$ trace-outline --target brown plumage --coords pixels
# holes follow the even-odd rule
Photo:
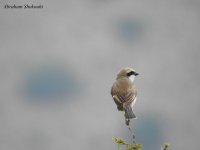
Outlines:
[[[129,123],[130,119],[135,118],[136,118],[135,114],[133,112],[133,106],[136,100],[137,95],[137,91],[133,81],[134,81],[134,77],[138,75],[138,73],[137,73],[131,68],[126,67],[126,68],[121,69],[119,73],[117,74],[117,78],[113,85],[111,90],[111,94],[116,104],[119,111],[125,111],[126,124],[129,125]]]

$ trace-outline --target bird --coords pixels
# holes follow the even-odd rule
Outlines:
[[[119,111],[123,111],[125,112],[124,117],[125,115],[125,122],[128,127],[131,119],[136,118],[136,116],[133,111],[133,107],[136,101],[137,97],[137,92],[136,87],[134,83],[134,80],[137,75],[140,75],[135,70],[129,67],[125,67],[121,69],[120,70],[117,74],[117,76],[116,80],[113,84],[111,90],[111,94],[113,99],[117,106],[117,108]]]

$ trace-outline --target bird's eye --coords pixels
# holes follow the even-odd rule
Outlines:
[[[127,75],[128,77],[135,74],[135,72],[133,71],[131,71],[127,73]]]

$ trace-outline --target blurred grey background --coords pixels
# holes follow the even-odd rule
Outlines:
[[[117,145],[110,139],[114,136],[131,139],[130,133],[124,123],[124,114],[118,111],[110,95],[110,89],[120,68],[126,66],[132,67],[141,74],[135,79],[138,90],[138,98],[135,107],[135,112],[138,118],[131,122],[138,142],[143,144],[143,150],[158,150],[163,142],[169,142],[172,150],[193,149],[198,149],[200,145],[199,141],[200,137],[199,103],[200,91],[200,73],[199,69],[200,62],[199,58],[200,54],[200,0],[171,0],[165,1],[155,0],[125,1],[103,0],[60,0],[56,1],[50,0],[46,1],[42,0],[1,0],[0,17],[0,144],[0,150],[41,150],[94,149],[99,150],[108,149],[117,150]],[[4,9],[4,4],[21,5],[26,4],[44,5],[44,9]]]

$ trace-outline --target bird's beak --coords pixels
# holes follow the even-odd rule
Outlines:
[[[133,74],[136,76],[140,74],[138,73]]]

